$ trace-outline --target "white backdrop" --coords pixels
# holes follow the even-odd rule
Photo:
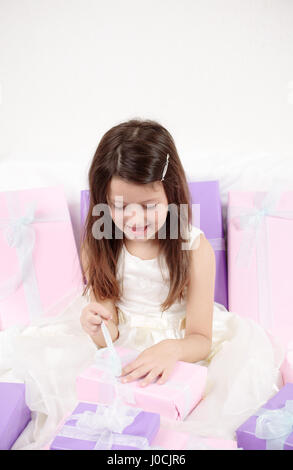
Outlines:
[[[64,184],[77,240],[79,236],[79,191],[87,187],[87,171],[100,138],[113,125],[134,117],[156,119],[167,128],[173,136],[189,180],[219,179],[224,212],[228,191],[234,189],[267,189],[275,177],[282,178],[289,189],[293,186],[293,1],[286,0],[150,0],[146,2],[135,0],[0,0],[0,190],[6,190]]]

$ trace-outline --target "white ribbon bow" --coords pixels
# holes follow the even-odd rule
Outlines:
[[[31,201],[27,206],[25,210],[25,214],[21,216],[11,215],[18,212],[16,199],[17,195],[13,192],[6,192],[5,194],[8,210],[11,216],[8,220],[0,219],[0,228],[4,229],[4,237],[9,247],[16,248],[17,254],[19,261],[19,269],[16,274],[6,281],[0,283],[0,301],[4,300],[12,294],[23,284],[27,302],[28,309],[30,316],[30,321],[44,313],[41,301],[36,276],[34,269],[32,257],[36,239],[35,230],[32,224],[42,222],[65,222],[65,218],[46,217],[40,218],[35,218],[35,211],[36,201]]]
[[[266,440],[266,450],[282,450],[287,439],[293,431],[293,400],[287,400],[282,408],[272,410],[264,408],[262,408],[254,414],[258,416],[256,423],[255,435],[257,438]]]
[[[123,430],[133,422],[135,418],[142,410],[138,408],[126,406],[123,401],[120,387],[118,386],[117,377],[121,375],[122,369],[120,357],[115,349],[108,329],[102,320],[101,327],[107,346],[106,348],[101,348],[96,352],[95,365],[106,373],[108,381],[113,382],[116,388],[116,394],[114,402],[111,406],[98,404],[95,412],[89,411],[72,415],[69,419],[76,420],[76,426],[64,425],[58,435],[77,439],[94,441],[96,442],[94,450],[111,449],[113,445],[120,446],[134,447],[140,449],[153,449],[156,447],[150,447],[146,437],[126,434],[122,434]],[[135,404],[134,395],[130,392],[126,397]],[[104,355],[105,350],[110,354]],[[162,449],[160,446],[156,449]]]
[[[275,210],[283,192],[282,181],[277,181],[274,185],[265,195],[262,199],[260,193],[255,193],[254,198],[254,207],[250,209],[236,206],[228,206],[227,220],[233,223],[237,230],[243,230],[243,238],[236,259],[236,265],[243,268],[248,267],[251,260],[252,250],[255,243],[256,246],[257,271],[258,289],[258,306],[259,324],[269,331],[273,326],[273,320],[270,297],[270,291],[268,271],[268,247],[266,223],[266,216],[275,217],[285,219],[293,219],[293,211],[287,211]]]

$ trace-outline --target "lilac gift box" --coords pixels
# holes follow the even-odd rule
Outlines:
[[[245,450],[293,450],[293,383],[287,383],[275,396],[268,400],[256,414],[248,418],[236,431],[237,445]],[[275,410],[275,416],[270,417],[263,422],[263,432],[267,433],[271,430],[274,430],[274,439],[265,439],[256,436],[257,420],[260,418],[264,419],[265,417],[264,410]],[[286,403],[290,403],[291,400],[291,413],[289,412],[284,415],[276,416],[277,410],[284,411]]]
[[[0,382],[0,450],[10,450],[16,440],[25,428],[31,419],[31,412],[25,401],[25,383],[16,383]]]
[[[193,225],[197,226],[202,230],[214,249],[216,264],[215,291],[214,296],[215,301],[223,305],[228,309],[227,264],[226,247],[222,216],[222,210],[219,186],[219,181],[212,181],[188,182],[191,195],[191,204],[199,204],[199,211],[196,205],[193,210],[194,218]]]
[[[226,248],[222,217],[222,211],[219,187],[219,182],[217,180],[213,181],[189,182],[188,184],[191,197],[191,204],[194,204],[193,211],[193,219],[192,224],[198,227],[202,230],[214,249],[215,254],[216,266],[215,287],[214,300],[223,305],[228,309],[227,265]],[[83,230],[89,206],[89,190],[81,190],[80,206],[81,226]]]
[[[63,431],[67,426],[74,427],[76,426],[76,420],[73,420],[73,415],[83,413],[87,411],[95,412],[99,405],[86,402],[79,402],[71,415],[66,417],[62,422],[57,433],[57,435],[51,443],[50,450],[95,450],[96,441],[92,438],[84,439],[73,437],[67,437]],[[134,419],[132,423],[127,426],[123,429],[122,435],[126,434],[147,439],[149,446],[155,437],[160,427],[160,415],[157,413],[146,412],[141,410]],[[112,444],[111,450],[140,450],[139,447]],[[120,433],[113,432],[113,436]]]

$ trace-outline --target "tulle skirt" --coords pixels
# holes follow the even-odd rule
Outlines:
[[[81,327],[80,320],[81,312],[88,300],[78,292],[72,302],[55,317],[44,318],[26,327],[13,327],[0,332],[0,381],[24,381],[26,385],[26,403],[32,411],[32,420],[13,445],[12,449],[41,449],[54,437],[57,426],[62,418],[75,407],[77,400],[75,383],[76,377],[82,370],[92,364],[97,347]],[[208,367],[208,376],[203,399],[184,421],[173,421],[161,416],[161,426],[188,433],[192,436],[207,436],[234,439],[236,428],[281,388],[282,384],[279,368],[284,358],[284,351],[276,342],[272,342],[264,330],[256,323],[227,310],[220,304],[215,303],[214,308],[212,349],[208,359],[199,363]],[[184,337],[184,330],[179,331],[170,329],[165,334],[155,332],[142,335],[141,350],[166,337]],[[126,324],[119,326],[120,336],[115,344],[138,348],[130,339],[138,335],[133,331],[130,335]]]

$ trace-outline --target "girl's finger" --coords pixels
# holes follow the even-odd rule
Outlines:
[[[143,357],[142,359],[140,354],[136,359],[125,366],[123,367],[121,375],[122,376],[131,372],[139,367],[141,367],[143,364]],[[151,368],[149,365],[149,369]]]
[[[89,311],[95,315],[97,315],[106,320],[112,318],[112,313],[102,305],[96,302],[92,302],[94,303],[89,304],[88,309],[89,307]]]
[[[157,382],[158,384],[162,384],[166,383],[166,382],[168,379],[170,375],[171,371],[167,369],[165,369],[162,373],[160,377],[158,378]]]
[[[92,325],[100,325],[103,319],[98,315],[95,315],[91,317],[90,316],[89,323]]]
[[[150,367],[149,365],[145,365],[137,368],[130,373],[129,373],[125,376],[122,377],[121,382],[129,382],[135,380],[136,380],[141,377],[143,377],[150,371]]]
[[[162,372],[160,369],[156,368],[157,369],[152,369],[149,373],[142,381],[139,385],[143,387],[154,381],[160,374]]]

